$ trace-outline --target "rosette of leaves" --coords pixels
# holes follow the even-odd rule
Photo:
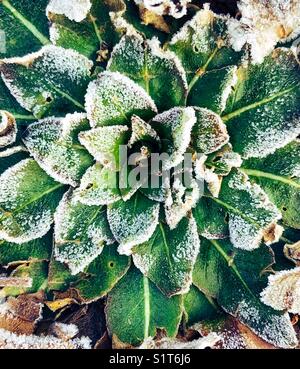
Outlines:
[[[207,8],[185,18],[186,24],[176,32],[165,35],[166,43],[160,45],[161,31],[142,24],[131,2],[87,1],[76,8],[75,2],[36,1],[33,10],[30,1],[1,0],[0,5],[0,27],[7,32],[7,50],[0,63],[1,118],[0,125],[0,262],[12,277],[31,278],[32,286],[4,287],[0,293],[3,297],[45,290],[48,305],[54,312],[71,303],[88,304],[100,299],[105,301],[108,332],[116,340],[135,346],[159,330],[171,338],[197,323],[231,315],[272,346],[287,348],[298,344],[288,312],[269,307],[260,300],[260,294],[273,270],[289,268],[282,260],[279,241],[283,231],[300,228],[299,208],[300,126],[300,66],[291,50],[279,47],[259,65],[252,65],[245,50],[239,54],[231,48],[228,39],[227,18],[216,15]],[[147,165],[150,154],[168,154],[157,170]],[[191,180],[188,186],[178,180],[177,173],[188,171]],[[130,162],[119,160],[121,147],[134,156]],[[158,184],[155,188],[139,178],[148,178],[155,176]],[[186,167],[185,154],[189,154],[191,165]],[[170,172],[167,182],[163,180],[165,172]],[[131,185],[130,176],[136,178],[135,185]]]

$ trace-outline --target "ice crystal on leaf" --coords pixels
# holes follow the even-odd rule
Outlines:
[[[89,120],[93,127],[110,125],[125,124],[128,122],[133,113],[146,118],[150,118],[153,113],[157,111],[154,103],[150,96],[140,87],[127,77],[118,73],[104,72],[99,75],[97,79],[89,84],[86,96],[86,108]]]
[[[300,294],[299,296],[300,288],[300,267],[289,270],[278,272],[273,275],[269,276],[269,283],[267,287],[262,291],[261,296],[262,301],[266,304],[272,307],[277,310],[285,310],[291,313],[299,314],[300,310]]]
[[[74,21],[79,22],[85,19],[89,12],[91,8],[92,4],[90,0],[66,0],[62,1],[58,0],[50,0],[50,1],[46,9],[47,14],[52,13],[58,14],[62,14],[66,16],[71,20],[76,20]]]

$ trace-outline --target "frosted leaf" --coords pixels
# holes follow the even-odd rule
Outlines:
[[[248,303],[247,301],[243,300],[238,305],[236,312],[236,318],[246,325],[250,326],[254,333],[266,341],[278,347],[283,348],[291,348],[296,346],[298,342],[295,332],[291,323],[290,318],[288,314],[277,315],[273,314],[274,310],[271,309],[270,313],[273,312],[272,319],[270,319],[270,315],[264,318],[263,322],[259,321],[262,314],[261,309],[256,306],[252,303]]]
[[[44,47],[38,52],[19,58],[3,59],[0,70],[3,80],[11,93],[22,107],[31,112],[38,118],[48,115],[60,113],[73,112],[75,108],[83,110],[82,99],[89,81],[90,81],[90,73],[93,63],[84,56],[73,50],[50,45]]]
[[[252,250],[259,247],[262,240],[267,244],[271,244],[278,241],[284,229],[276,223],[281,218],[281,214],[274,204],[270,200],[264,191],[256,184],[251,184],[248,177],[244,174],[235,170],[227,177],[223,179],[221,191],[219,197],[219,202],[229,213],[229,223],[230,239],[235,247],[247,250]]]
[[[243,162],[240,155],[239,154],[232,151],[232,147],[229,143],[220,150],[214,153],[208,160],[209,164],[213,167],[214,173],[224,176],[228,175],[233,168],[240,168]]]
[[[191,86],[189,94],[187,100],[187,105],[192,106],[196,106],[210,109],[216,113],[221,114],[225,110],[227,101],[238,80],[237,79],[237,66],[233,66],[223,67],[223,68],[212,70],[205,73],[194,82],[196,83],[191,82]]]
[[[147,242],[133,248],[133,259],[135,266],[157,286],[163,293],[169,296],[180,294],[184,294],[188,292],[192,282],[192,274],[194,266],[200,247],[200,242],[197,230],[197,226],[193,217],[182,219],[175,229],[171,230],[167,225],[159,224],[152,236]]]
[[[213,197],[218,197],[221,189],[222,182],[222,178],[223,177],[219,176],[211,170],[209,169],[205,169],[204,176],[204,180],[207,184],[207,186],[209,190]]]
[[[0,348],[3,349],[67,349],[91,349],[91,343],[89,337],[73,338],[75,339],[65,341],[60,339],[53,336],[22,335],[18,335],[3,329],[0,329]]]
[[[171,16],[175,18],[180,18],[187,14],[187,6],[190,1],[191,3],[191,0],[141,0],[135,0],[136,4],[141,5],[142,5],[147,9],[159,15],[167,15]]]
[[[111,71],[119,72],[131,79],[143,88],[153,99],[157,107],[160,112],[165,111],[175,106],[184,106],[188,88],[185,72],[177,56],[171,51],[162,48],[158,39],[145,40],[142,35],[135,32],[127,31],[126,34],[114,48],[107,68]]]
[[[111,230],[114,236],[119,243],[120,244],[118,250],[120,254],[130,255],[132,247],[147,241],[151,237],[155,230],[158,223],[159,209],[159,203],[157,203],[148,199],[138,192],[127,201],[120,201],[108,206],[107,215]]]
[[[229,136],[225,125],[222,120],[220,116],[209,110],[204,108],[200,108],[194,107],[197,121],[193,127],[192,134],[193,139],[192,144],[196,151],[200,153],[208,154],[218,150],[223,146],[229,141]]]
[[[23,141],[28,150],[41,167],[51,176],[56,180],[62,183],[71,185],[75,187],[89,166],[94,162],[88,152],[79,144],[77,136],[80,131],[88,129],[89,125],[85,114],[74,113],[76,114],[69,114],[64,118],[46,118],[30,125],[27,129],[24,136]]]
[[[234,150],[242,155],[245,159],[253,157],[259,158],[263,158],[288,144],[297,138],[300,132],[300,118],[299,109],[300,89],[299,85],[300,81],[300,68],[295,56],[291,50],[286,48],[277,48],[271,55],[265,58],[262,64],[248,65],[244,65],[238,69],[238,81],[235,90],[239,92],[232,91],[230,95],[225,113],[222,118],[226,124]]]
[[[300,3],[296,0],[241,0],[238,5],[241,16],[240,20],[230,19],[228,22],[228,30],[230,37],[231,44],[236,51],[241,50],[246,43],[251,46],[251,54],[253,62],[258,63],[262,62],[265,56],[271,53],[278,42],[284,42],[295,38],[300,32]]]
[[[91,0],[50,0],[50,1],[46,9],[47,16],[49,16],[49,13],[61,14],[66,16],[71,20],[78,22],[83,21],[87,16],[92,6]]]
[[[162,152],[168,154],[169,158],[163,162],[163,169],[166,170],[176,166],[182,162],[184,154],[190,143],[192,129],[196,121],[196,116],[193,108],[187,107],[189,108],[174,108],[158,115],[151,121],[151,125],[158,133],[162,143]]]
[[[252,180],[253,180],[261,186],[271,198],[273,203],[280,209],[282,209],[282,221],[284,225],[292,228],[299,229],[300,225],[300,215],[299,211],[300,201],[299,191],[300,187],[300,179],[299,175],[300,163],[300,142],[296,140],[262,159],[249,159],[243,163],[243,171],[249,175]]]
[[[147,123],[137,116],[133,115],[131,121],[132,131],[131,136],[129,142],[129,147],[132,147],[134,144],[143,140],[148,140],[159,141],[159,138],[157,134],[150,124]]]
[[[285,257],[286,257],[297,265],[300,265],[300,241],[297,242],[293,244],[285,244],[284,247],[284,253]]]
[[[53,221],[53,214],[61,198],[63,190],[63,186],[56,182],[41,169],[33,159],[25,159],[14,166],[6,170],[0,177],[0,239],[21,244],[41,237],[48,232]]]
[[[135,114],[148,120],[157,110],[153,101],[149,95],[140,87],[127,77],[122,75],[119,73],[104,72],[99,74],[98,78],[89,84],[86,96],[86,109],[89,121],[93,127],[102,126],[108,126],[129,123],[132,115]]]
[[[222,177],[215,173],[213,169],[208,169],[205,164],[207,157],[206,155],[202,155],[201,157],[195,160],[194,165],[194,169],[195,175],[197,180],[201,182],[205,181],[210,192],[214,197],[218,197],[221,187],[222,181]]]
[[[79,334],[79,330],[77,326],[74,324],[68,324],[57,322],[56,322],[52,324],[50,328],[52,334],[58,338],[59,338],[65,341],[72,339]]]
[[[289,312],[289,313],[298,314],[300,313],[300,267],[298,267],[293,269],[285,271],[277,272],[275,274],[268,277],[268,285],[261,293],[261,299],[266,305],[270,306],[276,310],[285,310]]]
[[[0,149],[13,143],[16,139],[17,131],[17,127],[15,119],[13,115],[6,111],[0,110]]]
[[[119,126],[115,126],[99,127],[79,134],[79,140],[81,144],[85,146],[92,156],[104,166],[109,168],[113,170],[119,170],[119,146],[127,144],[129,136],[128,127],[126,126]]]
[[[206,321],[202,321],[192,326],[192,329],[197,331],[201,334],[206,335],[211,332],[213,332],[219,336],[220,340],[215,348],[220,349],[274,349],[275,347],[269,343],[263,340],[258,336],[248,327],[240,322],[235,318],[229,315],[225,315],[221,318],[219,318],[212,320]]]
[[[180,60],[186,72],[189,85],[189,94],[193,93],[193,89],[197,83],[201,83],[202,78],[209,78],[204,89],[207,90],[212,99],[218,95],[218,102],[213,104],[218,110],[223,108],[221,103],[225,101],[227,88],[234,83],[234,68],[229,67],[239,64],[243,53],[236,53],[230,46],[228,39],[227,26],[228,16],[215,15],[209,8],[209,4],[204,4],[203,9],[198,11],[192,19],[184,24],[184,25],[172,38],[168,45],[171,50],[174,51]],[[205,101],[206,97],[199,86],[198,91]],[[206,100],[211,106],[200,105],[211,108],[212,101]],[[227,81],[224,86],[222,79],[222,75]],[[211,71],[215,71],[210,78],[209,75]],[[199,105],[195,101],[193,105]],[[198,99],[200,104],[202,99]],[[195,100],[197,95],[192,98]],[[215,96],[213,93],[215,89]]]
[[[102,251],[105,244],[110,244],[115,241],[110,231],[106,216],[106,210],[99,206],[88,206],[81,203],[78,198],[78,190],[74,191],[71,190],[65,194],[58,207],[54,217],[55,221],[55,244],[54,255],[55,259],[63,263],[67,264],[73,275],[83,271]]]
[[[191,209],[195,207],[200,197],[200,189],[197,182],[193,179],[191,183],[189,188],[186,188],[181,181],[177,178],[173,183],[171,190],[168,195],[165,201],[165,211],[166,221],[170,228],[171,229],[175,229],[183,217],[187,216]]]
[[[118,174],[110,169],[103,167],[101,164],[97,163],[95,165],[89,168],[83,176],[81,180],[79,189],[77,194],[79,201],[86,205],[107,205],[115,202],[121,199],[120,192],[118,188]]]
[[[155,340],[150,337],[145,340],[139,348],[140,349],[167,349],[165,350],[172,349],[198,349],[213,348],[222,338],[215,333],[211,333],[207,335],[207,336],[192,340],[193,341],[187,342],[183,341],[179,339],[173,338],[169,338],[165,337],[159,340]]]

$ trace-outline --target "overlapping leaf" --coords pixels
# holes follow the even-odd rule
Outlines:
[[[152,117],[156,111],[156,107],[153,101],[145,91],[131,80],[125,76],[118,73],[104,72],[99,75],[97,79],[89,84],[86,96],[86,109],[89,121],[93,127],[117,125],[125,125],[129,123],[132,115],[135,114],[143,118],[148,119]]]
[[[4,59],[0,66],[0,72],[5,83],[11,93],[22,107],[31,112],[35,117],[40,118],[46,115],[64,115],[69,112],[74,112],[74,109],[83,110],[83,97],[90,79],[90,71],[92,66],[92,62],[82,55],[72,50],[68,50],[50,45],[44,47],[38,52],[19,58]]]
[[[0,28],[5,34],[5,52],[0,54],[0,58],[7,57],[22,56],[31,52],[37,51],[44,45],[50,43],[49,38],[48,24],[45,10],[49,0],[36,0],[33,8],[31,0],[2,0],[0,4]]]
[[[299,110],[300,92],[300,68],[294,54],[291,50],[281,48],[274,51],[271,55],[266,58],[262,64],[243,66],[238,69],[237,73],[238,81],[229,99],[223,120],[227,124],[234,150],[240,153],[246,158],[254,157],[261,158],[273,152],[277,149],[283,147],[295,139],[300,133],[300,114]]]
[[[85,172],[93,163],[93,159],[85,149],[79,144],[78,137],[78,133],[88,129],[89,127],[85,114],[70,114],[63,118],[46,118],[30,125],[26,131],[23,140],[28,150],[41,167],[51,176],[58,181],[65,184],[76,186]]]
[[[173,337],[176,335],[182,314],[182,297],[176,296],[169,298],[162,294],[148,278],[144,276],[135,268],[131,268],[129,271],[121,280],[108,296],[106,311],[107,321],[108,327],[111,333],[124,343],[128,343],[134,345],[140,344],[144,339],[155,336],[157,328],[164,329],[169,337]],[[120,316],[125,318],[120,320]]]
[[[53,214],[60,200],[65,186],[56,182],[43,171],[33,159],[25,159],[14,166],[6,170],[0,177],[0,238],[10,242],[23,243],[43,236],[48,232],[53,221]]]
[[[272,254],[269,248],[265,246],[251,252],[247,251],[235,251],[229,241],[202,240],[200,252],[194,269],[193,280],[194,284],[209,296],[215,297],[224,310],[235,316],[243,323],[251,328],[257,335],[275,346],[284,348],[293,347],[297,344],[295,333],[287,314],[280,313],[265,305],[260,300],[258,294],[265,283],[265,277],[261,275],[262,271],[267,268],[274,262]]]
[[[187,91],[187,84],[185,74],[179,61],[173,53],[162,50],[158,41],[154,39],[150,41],[142,39],[144,38],[135,32],[124,36],[121,40],[115,47],[108,65],[108,69],[112,71],[117,71],[127,76],[143,87],[156,103],[159,111],[167,110],[175,106],[179,106],[184,104]]]
[[[138,192],[126,202],[121,200],[113,204],[109,205],[107,214],[110,227],[114,236],[119,243],[119,252],[122,254],[130,254],[133,246],[137,245],[149,240],[155,230],[158,223],[159,211],[160,204],[144,197],[141,193]]]
[[[55,258],[58,260],[67,264],[71,270],[72,274],[76,274],[84,270],[102,251],[105,244],[110,244],[115,241],[111,233],[106,216],[106,211],[99,206],[88,206],[79,202],[75,192],[68,192],[64,197],[59,205],[55,214]]]
[[[195,222],[193,218],[190,219],[184,218],[174,230],[170,230],[168,226],[160,223],[150,239],[146,242],[135,247],[133,251],[133,261],[137,268],[153,282],[154,282],[161,291],[168,296],[176,294],[182,294],[187,292],[192,282],[192,270],[200,247],[200,243]]]
[[[300,227],[299,209],[300,205],[300,183],[299,179],[300,175],[300,144],[298,140],[292,142],[288,145],[263,159],[250,159],[244,162],[243,167],[244,167],[243,171],[249,175],[251,179],[252,179],[262,187],[268,195],[271,201],[281,210],[283,222],[288,226],[299,229]]]

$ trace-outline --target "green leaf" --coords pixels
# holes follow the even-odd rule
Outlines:
[[[227,214],[226,210],[212,199],[207,197],[202,197],[199,201],[197,205],[193,210],[193,214],[196,222],[199,234],[206,238],[211,239],[220,239],[227,238],[229,235],[228,223],[227,218]]]
[[[108,297],[106,309],[107,323],[109,331],[124,343],[127,343],[138,346],[145,338],[156,336],[156,328],[164,329],[169,337],[175,337],[177,333],[182,314],[182,297],[176,296],[169,298],[165,296],[144,276],[136,268],[131,268],[127,273],[110,293]]]
[[[226,127],[223,122],[220,116],[209,110],[208,109],[195,107],[196,118],[197,120],[193,127],[192,132],[192,141],[191,146],[199,153],[209,154],[218,150],[223,146],[229,141],[229,136]]]
[[[45,237],[22,244],[18,244],[0,240],[0,265],[7,265],[11,263],[22,263],[27,261],[38,260],[50,260],[52,249],[52,234],[48,233]]]
[[[76,275],[72,275],[68,268],[63,264],[53,259],[50,263],[48,281],[48,291],[56,291],[65,292],[68,290],[74,298],[78,299],[80,303],[90,303],[106,295],[120,280],[130,267],[131,261],[129,257],[121,255],[117,252],[117,244],[105,246],[103,252],[89,264],[82,273]]]
[[[268,195],[270,199],[281,211],[284,224],[290,227],[300,229],[300,215],[299,211],[300,205],[300,141],[296,140],[285,147],[276,151],[275,152],[262,159],[250,159],[244,162],[242,171],[248,175],[252,179],[263,188]]]
[[[97,256],[101,254],[105,244],[110,244],[114,242],[106,216],[106,210],[99,206],[88,206],[83,204],[78,201],[77,192],[70,191],[65,194],[56,211],[55,216],[55,246],[54,253],[56,260],[67,264],[73,275],[83,271]]]
[[[53,214],[62,196],[64,190],[64,186],[56,182],[43,171],[33,159],[25,159],[14,166],[6,170],[0,177],[0,238],[10,242],[23,243],[41,237],[47,233],[53,221]]]
[[[29,294],[38,292],[46,289],[47,284],[48,264],[44,261],[39,260],[37,261],[32,261],[27,264],[23,264],[17,267],[10,275],[10,277],[25,278],[32,278],[32,283],[31,287],[7,287],[3,288],[0,292],[0,297],[9,296],[17,296],[25,293]]]
[[[114,236],[120,245],[118,251],[122,254],[129,255],[133,246],[140,244],[149,240],[155,230],[158,223],[159,211],[160,206],[159,203],[153,201],[143,196],[140,192],[136,192],[134,196],[133,196],[126,202],[122,200],[108,206],[107,214],[110,227]]]
[[[294,54],[291,50],[281,48],[277,49],[260,64],[251,65],[240,67],[237,73],[238,81],[229,99],[225,113],[222,120],[227,124],[234,150],[246,158],[255,157],[264,157],[294,140],[300,134],[300,112],[299,108],[300,96],[300,68]]]
[[[72,275],[70,271],[67,266],[62,263],[58,262],[52,255],[49,265],[48,277],[47,290],[48,292],[55,291],[59,291],[63,292],[66,291],[73,282],[77,281],[78,275]]]
[[[163,169],[166,170],[176,166],[182,162],[185,153],[190,143],[192,128],[196,122],[196,118],[194,109],[190,107],[186,108],[181,108],[177,107],[160,114],[153,118],[151,125],[158,133],[161,140],[161,151],[170,156],[163,161]]]
[[[119,146],[122,145],[127,145],[129,138],[128,126],[107,126],[105,127],[99,127],[79,134],[79,140],[82,145],[84,145],[94,158],[104,166],[111,168],[113,170],[120,170],[119,155],[120,157]]]
[[[197,81],[208,71],[219,69],[228,66],[238,64],[241,58],[241,53],[237,53],[228,45],[227,18],[223,16],[216,15],[206,7],[205,9],[197,12],[194,18],[186,23],[178,33],[174,35],[168,47],[175,52],[181,61],[186,72],[189,84],[189,93]]]
[[[109,12],[113,10],[115,11],[122,10],[122,3],[117,1],[107,0],[97,1],[99,0],[91,0],[92,6],[90,10],[83,7],[82,12],[78,11],[80,5],[73,1],[70,1],[64,6],[57,2],[55,7],[48,7],[48,17],[51,22],[50,33],[50,39],[55,45],[67,48],[71,48],[90,58],[95,58],[97,52],[100,52],[100,60],[102,60],[101,55],[101,51],[104,53],[116,43],[119,38],[110,20]],[[73,8],[76,11],[72,12]]]
[[[209,320],[217,317],[218,313],[218,308],[214,302],[212,298],[205,296],[196,286],[192,285],[188,293],[184,297],[184,311],[186,326],[190,327],[196,323],[203,321]]]
[[[95,165],[89,168],[83,176],[80,185],[77,196],[80,202],[87,205],[107,205],[115,202],[121,199],[120,191],[118,187],[118,174],[109,168],[102,167],[102,164],[96,163]]]
[[[0,66],[0,71],[3,79],[6,85],[12,94],[23,108],[33,113],[36,118],[40,118],[46,115],[64,115],[69,112],[73,112],[75,109],[84,110],[83,102],[86,89],[90,79],[90,71],[92,67],[92,62],[82,55],[72,50],[68,50],[58,47],[50,45],[44,47],[36,53],[27,55],[21,58],[4,59]]]
[[[219,241],[213,240],[209,241],[202,239],[200,253],[196,262],[193,277],[193,283],[207,295],[215,298],[225,311],[238,318],[239,321],[248,326],[260,337],[266,341],[278,347],[287,348],[297,346],[297,341],[296,336],[288,315],[276,311],[262,303],[259,298],[259,293],[266,283],[266,275],[262,273],[266,269],[274,262],[272,253],[268,246],[263,246],[256,250],[249,252],[250,251],[237,250],[233,248],[229,241]]]
[[[215,174],[223,176],[227,176],[233,168],[237,168],[241,167],[243,161],[242,160],[240,155],[232,151],[232,146],[229,142],[228,144],[224,146],[218,151],[208,155],[205,161],[205,166],[213,170]]]
[[[263,239],[268,244],[276,243],[282,232],[282,228],[275,223],[281,218],[281,214],[273,203],[269,199],[264,191],[256,184],[251,184],[248,177],[237,170],[233,170],[229,176],[223,178],[220,194],[218,198],[210,198],[224,208],[229,213],[229,227],[230,239],[235,247],[247,250],[252,250],[258,247]]]
[[[52,177],[61,183],[76,186],[85,172],[93,163],[93,159],[90,155],[80,144],[78,140],[78,132],[89,129],[89,125],[85,114],[69,114],[64,118],[46,118],[30,125],[27,129],[24,136],[23,141],[28,150],[40,166]]]
[[[226,106],[227,100],[229,96],[237,81],[236,72],[238,67],[234,66],[230,66],[219,69],[210,71],[206,73],[200,78],[195,83],[189,94],[187,101],[187,104],[191,106],[197,106],[209,109],[220,115],[224,110]]]
[[[158,39],[146,40],[137,33],[133,33],[124,36],[119,43],[115,46],[108,64],[108,69],[115,72],[119,72],[127,76],[133,80],[138,84],[145,89],[155,102],[159,111],[164,111],[176,106],[184,105],[187,91],[187,84],[184,71],[179,61],[175,55],[169,51],[161,50]]]
[[[112,289],[126,273],[130,267],[131,261],[129,257],[121,255],[117,252],[117,244],[105,246],[102,254],[93,261],[86,270],[83,277],[79,278],[78,282],[72,283],[72,289],[75,289],[80,299],[85,303],[89,303],[107,295]]]
[[[151,238],[146,242],[133,248],[133,261],[137,268],[154,283],[165,295],[170,296],[177,294],[182,294],[187,293],[192,282],[192,273],[194,265],[200,246],[199,236],[198,236],[196,224],[193,218],[183,218],[174,230],[170,230],[169,227],[161,223],[157,227]]]
[[[21,107],[15,99],[11,94],[7,87],[5,85],[1,78],[0,79],[0,110],[6,111],[13,115],[16,120],[21,123],[35,119],[31,114]]]
[[[131,116],[135,114],[146,120],[150,119],[157,110],[153,101],[147,93],[130,79],[118,73],[105,72],[98,74],[98,78],[90,83],[86,95],[86,110],[92,127],[119,125],[125,125],[130,122]]]
[[[50,43],[48,39],[48,22],[46,16],[45,9],[49,0],[35,0],[34,7],[31,0],[2,0],[0,4],[0,29],[5,32],[6,46],[6,50],[4,54],[0,52],[0,58],[7,57],[22,56],[30,52],[36,51],[43,45]]]

